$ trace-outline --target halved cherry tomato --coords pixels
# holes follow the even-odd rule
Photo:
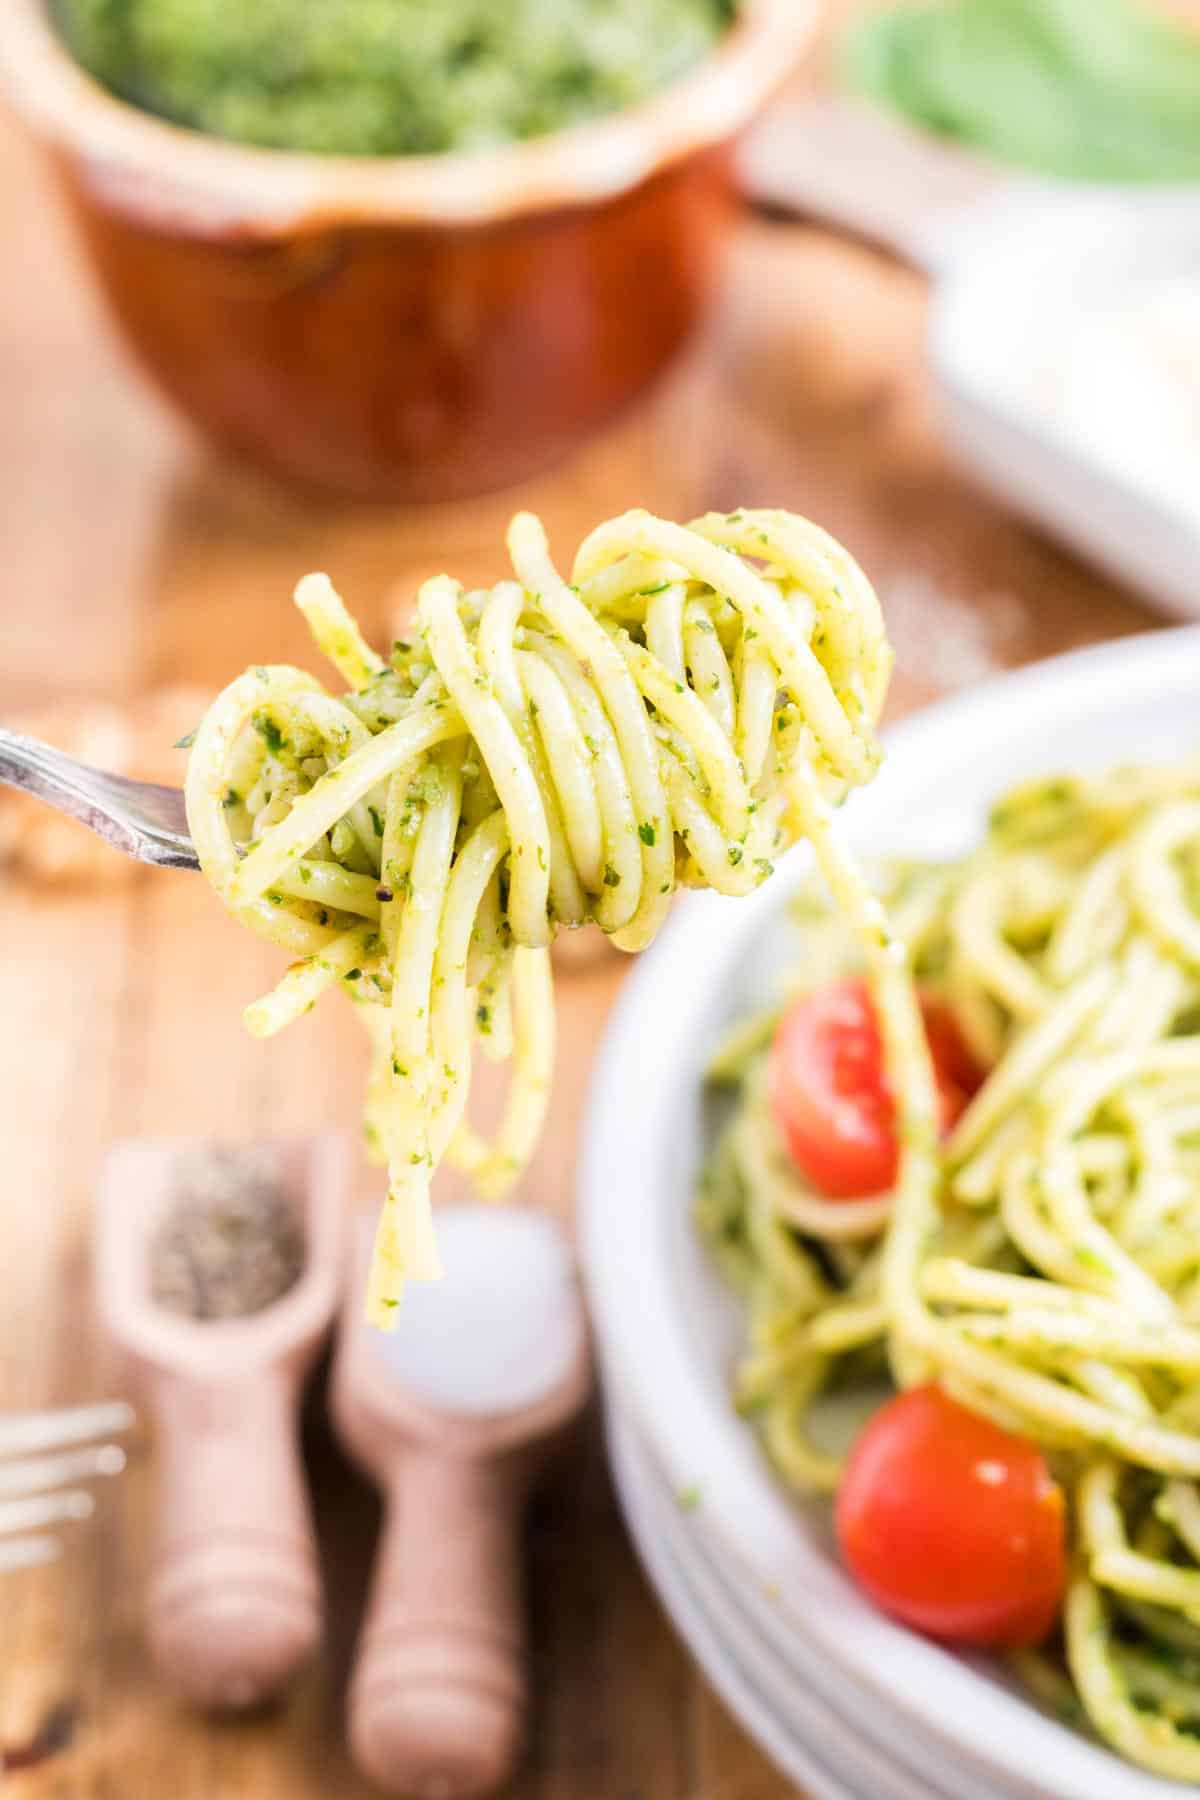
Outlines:
[[[772,1115],[794,1162],[824,1195],[834,1199],[855,1198],[887,1191],[895,1182],[899,1161],[894,1101],[885,1077],[881,1034],[868,990],[862,980],[845,980],[826,985],[801,997],[786,1013],[777,1028],[769,1059],[768,1090]],[[925,995],[920,1001],[937,1083],[943,1132],[953,1125],[983,1080],[946,1005]]]
[[[1049,1633],[1061,1611],[1066,1575],[1064,1501],[1039,1449],[953,1402],[936,1385],[906,1391],[886,1404],[870,1421],[855,1444],[837,1500],[836,1523],[842,1555],[859,1584],[880,1607],[908,1625],[947,1643],[993,1649],[1035,1644]]]

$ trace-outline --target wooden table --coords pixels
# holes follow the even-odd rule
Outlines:
[[[0,125],[0,192],[6,257],[0,292],[0,545],[4,556],[0,717],[53,696],[125,697],[180,678],[212,688],[249,661],[308,655],[288,595],[299,572],[326,567],[368,624],[384,629],[398,598],[442,566],[472,583],[500,572],[503,524],[518,500],[541,511],[564,561],[589,525],[635,501],[675,517],[752,502],[798,507],[851,545],[880,586],[899,654],[894,711],[1002,666],[1152,623],[1138,605],[1008,518],[955,473],[938,443],[921,359],[924,283],[878,254],[800,225],[745,223],[710,327],[648,404],[575,462],[513,494],[413,514],[297,503],[222,465],[186,435],[133,372],[104,322],[32,152]],[[363,1059],[350,1009],[330,1005],[265,1047],[242,1035],[240,1007],[274,978],[278,957],[230,924],[203,883],[185,875],[133,873],[92,894],[36,895],[17,883],[0,893],[0,1098],[6,1280],[0,1312],[0,1411],[110,1395],[119,1376],[92,1323],[88,1293],[90,1199],[105,1145],[123,1134],[286,1129],[355,1121]],[[369,1561],[374,1501],[317,1428],[312,1462],[333,1610],[327,1655],[283,1711],[260,1721],[212,1727],[185,1713],[152,1679],[139,1631],[154,1467],[148,1446],[57,1572],[8,1580],[0,1597],[0,1730],[10,1745],[43,1734],[56,1752],[10,1781],[20,1800],[366,1800],[342,1746],[339,1699]],[[696,1676],[641,1576],[615,1510],[597,1429],[538,1507],[529,1539],[537,1703],[531,1751],[513,1800],[771,1800],[787,1791]],[[560,986],[562,1052],[550,1130],[523,1187],[523,1199],[570,1212],[576,1128],[593,1045],[623,970],[616,956],[564,973]]]

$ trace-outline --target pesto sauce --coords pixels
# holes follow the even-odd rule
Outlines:
[[[80,64],[115,95],[157,115],[208,134],[260,147],[322,153],[387,156],[465,150],[534,137],[634,105],[700,61],[731,22],[739,0],[53,0],[62,33]]]

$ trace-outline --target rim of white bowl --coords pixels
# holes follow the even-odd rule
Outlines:
[[[658,1528],[670,1539],[675,1556],[692,1585],[704,1593],[709,1616],[727,1622],[743,1651],[742,1662],[787,1683],[789,1697],[799,1683],[817,1700],[826,1715],[825,1730],[837,1739],[850,1733],[856,1747],[869,1744],[872,1759],[883,1758],[890,1768],[900,1764],[902,1781],[918,1780],[925,1800],[959,1800],[968,1782],[973,1800],[1013,1800],[1013,1788],[986,1781],[978,1767],[955,1755],[950,1747],[919,1734],[899,1715],[878,1707],[865,1719],[858,1694],[826,1664],[811,1642],[803,1640],[778,1608],[738,1580],[739,1569],[714,1556],[702,1530],[694,1532],[690,1514],[677,1506],[652,1446],[646,1443],[629,1415],[610,1408],[614,1442],[619,1436],[626,1449],[626,1471],[647,1503],[653,1487]],[[935,1790],[929,1768],[934,1749],[939,1780]],[[1020,1800],[1026,1800],[1030,1788],[1022,1783]]]
[[[609,1415],[608,1450],[625,1522],[642,1565],[665,1605],[672,1622],[706,1679],[762,1749],[789,1780],[801,1780],[815,1800],[868,1800],[864,1790],[848,1787],[844,1778],[826,1765],[824,1750],[816,1750],[763,1699],[757,1679],[731,1651],[689,1581],[681,1560],[665,1533],[650,1516],[634,1473],[629,1445],[619,1440],[633,1428]],[[885,1800],[885,1796],[874,1791],[869,1800]]]
[[[626,1413],[609,1408],[608,1439],[621,1505],[653,1578],[660,1562],[658,1551],[669,1556],[703,1617],[702,1624],[691,1617],[678,1622],[689,1647],[700,1633],[699,1649],[728,1653],[751,1679],[758,1699],[803,1746],[815,1740],[836,1776],[875,1800],[961,1800],[961,1766],[941,1763],[935,1785],[927,1742],[910,1735],[898,1743],[898,1733],[883,1739],[863,1719],[849,1717],[844,1686],[839,1701],[817,1674],[818,1661],[811,1649],[783,1657],[760,1629],[760,1623],[722,1573],[720,1560],[707,1555],[688,1529],[688,1515],[679,1510],[649,1448]],[[985,1795],[973,1770],[972,1800],[1013,1800],[1008,1791],[989,1787]]]

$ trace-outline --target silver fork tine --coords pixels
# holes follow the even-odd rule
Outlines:
[[[183,795],[180,789],[136,781],[91,767],[45,744],[0,726],[0,781],[30,793],[87,826],[130,857],[162,866],[198,868],[198,859],[187,828]]]
[[[36,1567],[54,1560],[61,1552],[55,1527],[89,1519],[96,1509],[93,1494],[79,1483],[118,1474],[127,1464],[124,1449],[107,1439],[128,1429],[134,1422],[133,1408],[122,1402],[106,1402],[0,1419],[0,1573]]]
[[[61,1547],[57,1540],[50,1537],[41,1536],[24,1538],[6,1543],[0,1541],[0,1573],[42,1566],[61,1557]]]
[[[126,1454],[118,1445],[107,1444],[63,1453],[0,1464],[0,1498],[16,1497],[64,1487],[94,1478],[116,1476],[126,1467]]]
[[[132,1407],[122,1402],[106,1402],[81,1407],[36,1413],[0,1420],[0,1456],[33,1455],[126,1431],[133,1425],[135,1416]]]
[[[0,1537],[40,1531],[44,1526],[89,1518],[95,1510],[95,1503],[90,1494],[82,1490],[69,1490],[64,1492],[4,1502],[0,1502]]]

